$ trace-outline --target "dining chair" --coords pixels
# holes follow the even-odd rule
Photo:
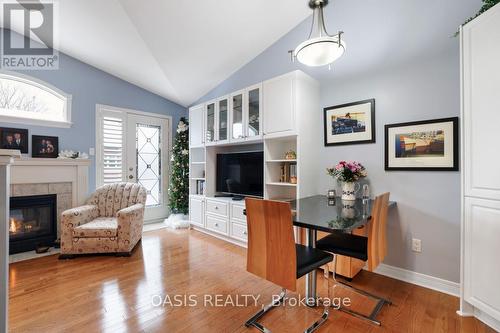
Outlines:
[[[245,198],[248,233],[247,266],[247,271],[262,278],[282,287],[279,298],[265,306],[244,324],[248,327],[252,326],[263,332],[267,333],[271,331],[258,322],[260,318],[273,308],[283,303],[287,290],[296,291],[296,283],[299,278],[333,260],[333,254],[295,243],[290,203],[250,198]],[[329,307],[325,306],[321,317],[304,331],[308,333],[313,332],[327,320],[329,312]]]
[[[333,267],[333,273],[334,287],[339,286],[353,290],[358,293],[378,301],[368,316],[341,306],[338,309],[359,318],[367,320],[378,325],[382,325],[376,318],[378,314],[385,304],[392,304],[390,301],[357,288],[337,280],[335,276],[336,272],[336,256],[341,255],[362,260],[367,262],[367,269],[372,272],[384,259],[387,253],[386,234],[388,207],[390,193],[384,193],[375,198],[371,214],[372,217],[367,225],[367,236],[361,236],[344,233],[333,233],[321,239],[316,242],[316,248],[334,254]]]

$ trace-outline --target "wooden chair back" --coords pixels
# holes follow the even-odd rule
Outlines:
[[[376,197],[373,206],[371,215],[372,217],[368,225],[368,256],[367,265],[369,271],[373,271],[384,259],[387,253],[387,239],[386,235],[387,231],[387,222],[388,208],[390,193],[387,192]]]
[[[294,237],[290,204],[286,202],[282,202],[249,198],[245,198],[248,232],[247,271],[289,290],[296,291],[296,269],[297,271],[295,241]]]

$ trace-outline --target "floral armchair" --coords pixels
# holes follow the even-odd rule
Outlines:
[[[62,213],[61,228],[61,253],[60,258],[70,258],[77,254],[114,253],[121,255],[130,255],[142,236],[143,221],[146,198],[147,194],[145,188],[135,183],[117,183],[102,186],[97,189],[84,206],[67,210]]]

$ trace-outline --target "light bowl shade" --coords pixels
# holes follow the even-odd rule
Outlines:
[[[313,66],[313,67],[331,64],[343,54],[345,50],[345,44],[341,39],[340,45],[338,44],[339,36],[331,36],[311,38],[298,45],[294,52],[294,54],[298,61],[308,66]]]

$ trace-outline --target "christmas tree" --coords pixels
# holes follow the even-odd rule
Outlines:
[[[189,184],[189,153],[188,138],[189,136],[188,123],[184,117],[182,117],[179,122],[172,150],[172,167],[171,180],[169,190],[169,199],[171,212],[178,214],[187,214],[188,210]]]

